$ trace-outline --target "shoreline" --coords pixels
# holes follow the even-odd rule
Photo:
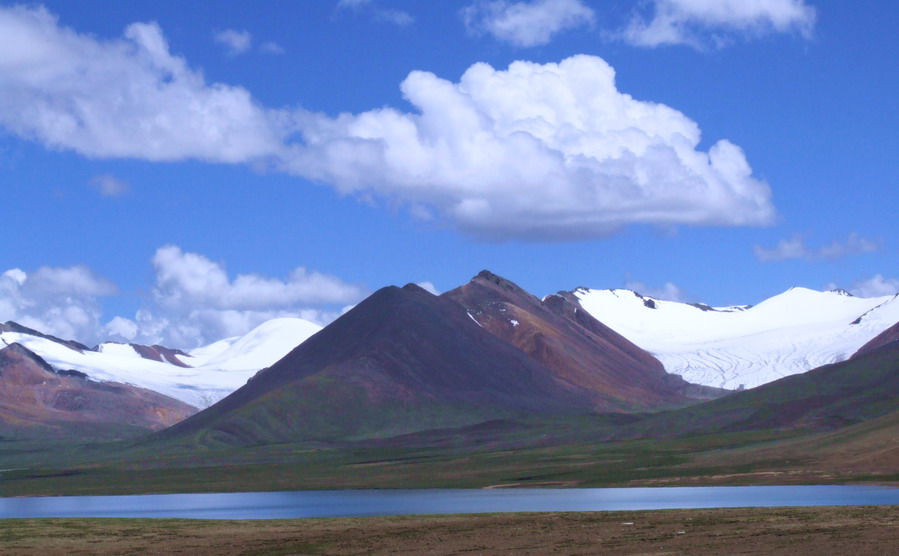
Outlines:
[[[472,551],[483,553],[558,553],[577,554],[788,553],[795,556],[837,553],[869,554],[890,553],[899,537],[899,506],[822,506],[794,508],[728,508],[720,509],[471,514],[265,520],[133,519],[109,518],[65,519],[0,519],[0,554],[127,553],[153,549],[156,553],[227,554],[308,554],[409,553],[450,554]]]

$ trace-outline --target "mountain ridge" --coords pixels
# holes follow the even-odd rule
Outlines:
[[[194,406],[206,406],[230,393],[243,384],[257,371],[275,362],[309,336],[320,330],[320,326],[298,318],[282,318],[268,321],[240,337],[222,340],[189,353],[159,345],[147,346],[133,343],[105,342],[91,348],[77,342],[57,338],[11,322],[0,326],[0,339],[5,344],[20,343],[40,356],[55,369],[79,372],[97,381],[122,382],[156,391]]]

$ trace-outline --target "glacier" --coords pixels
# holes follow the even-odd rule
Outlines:
[[[323,327],[300,318],[278,318],[267,321],[242,336],[221,340],[176,357],[186,368],[167,362],[143,358],[130,344],[104,343],[91,350],[78,350],[48,338],[21,332],[0,332],[0,347],[17,342],[41,357],[56,370],[74,370],[82,372],[95,381],[124,383],[156,391],[199,408],[205,407],[226,396],[244,384],[260,370],[273,364]]]
[[[876,335],[899,321],[899,300],[896,295],[869,298],[855,297],[839,290],[821,291],[795,287],[753,306],[716,307],[661,300],[623,289],[602,290],[579,288],[573,292],[583,309],[614,330],[659,359],[669,373],[678,374],[689,382],[730,389],[750,388],[848,358]]]

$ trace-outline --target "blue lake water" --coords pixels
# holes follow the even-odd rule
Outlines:
[[[811,486],[687,487],[564,489],[498,489],[492,490],[460,489],[310,491],[103,496],[0,498],[0,518],[87,517],[229,519],[268,519],[419,514],[445,514],[499,512],[593,511],[747,507],[870,505],[899,505],[899,488],[872,486],[819,485]]]

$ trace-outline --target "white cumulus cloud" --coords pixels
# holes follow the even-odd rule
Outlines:
[[[858,281],[849,287],[845,289],[853,295],[860,297],[878,297],[899,294],[899,279],[895,278],[887,278],[880,274],[875,275]],[[829,283],[825,289],[831,290],[840,287],[835,283]]]
[[[879,251],[881,247],[880,242],[863,237],[852,231],[845,241],[835,240],[829,244],[814,248],[809,247],[801,236],[795,235],[788,239],[782,239],[773,248],[768,248],[758,245],[754,245],[754,253],[760,261],[765,262],[801,259],[812,261],[823,260],[835,260],[855,255]]]
[[[278,55],[285,54],[285,50],[282,46],[275,42],[271,41],[266,41],[259,46],[260,51],[266,54]]]
[[[337,4],[337,9],[351,9],[357,11],[369,13],[374,20],[390,23],[401,27],[410,25],[415,22],[413,16],[406,11],[393,9],[383,8],[378,5],[372,0],[339,0]]]
[[[371,192],[430,207],[465,231],[496,238],[557,239],[605,235],[625,224],[762,225],[770,222],[774,214],[768,185],[755,178],[741,148],[726,140],[717,141],[706,153],[697,149],[700,139],[699,125],[680,112],[662,104],[637,100],[617,90],[614,69],[598,57],[580,55],[550,65],[516,61],[505,71],[480,62],[470,67],[457,84],[423,71],[412,72],[401,85],[404,96],[418,111],[410,114],[387,108],[333,118],[309,113],[300,124],[305,143],[286,164],[288,171],[335,185],[342,192]]]
[[[461,11],[463,20],[470,31],[477,33],[487,33],[500,40],[522,47],[528,47],[548,44],[556,33],[582,26],[591,26],[595,19],[595,13],[581,0],[537,0],[512,2],[505,0],[478,0]]]
[[[816,10],[803,0],[653,0],[653,16],[649,19],[637,15],[620,35],[624,40],[634,45],[652,47],[663,45],[684,44],[701,48],[710,43],[725,44],[734,33],[751,34],[761,34],[769,32],[797,32],[806,38],[810,38],[816,19]]]
[[[156,161],[192,158],[220,162],[249,162],[271,156],[281,148],[284,133],[275,122],[279,116],[258,106],[244,88],[218,84],[207,84],[200,72],[190,69],[184,59],[172,54],[160,29],[155,23],[133,23],[126,28],[122,39],[102,41],[59,25],[55,17],[44,8],[0,7],[0,121],[0,125],[16,134],[55,149],[70,149],[88,157],[131,157]]]
[[[416,284],[433,295],[440,295],[439,291],[433,283],[429,281],[423,281]]]
[[[331,117],[300,109],[273,110],[262,107],[241,87],[208,83],[180,57],[172,54],[157,24],[129,24],[122,39],[105,41],[64,28],[44,8],[0,7],[0,127],[55,149],[69,149],[90,157],[130,157],[152,161],[194,159],[217,162],[262,164],[331,185],[342,192],[404,204],[414,216],[436,219],[489,239],[557,240],[603,236],[627,224],[674,225],[765,225],[775,216],[768,185],[755,177],[742,149],[724,138],[699,151],[700,127],[688,116],[666,105],[636,99],[617,89],[614,69],[599,57],[580,55],[550,65],[519,61],[502,70],[483,63],[473,64],[456,83],[423,71],[412,71],[400,86],[414,112],[386,108]]]
[[[291,305],[299,303],[314,304],[336,303],[343,304],[358,301],[364,291],[358,286],[348,284],[336,277],[298,267],[290,273],[286,280],[265,277],[254,274],[242,274],[231,279],[222,265],[196,253],[185,253],[179,247],[170,245],[158,249],[152,261],[156,277],[153,295],[157,302],[165,306],[174,305],[202,306],[221,309],[259,309]]]
[[[666,282],[662,287],[653,287],[639,281],[628,280],[625,285],[625,288],[636,292],[642,295],[661,300],[680,302],[687,302],[687,297],[686,293],[682,288],[671,282]]]
[[[223,338],[244,334],[259,324],[276,317],[293,316],[324,324],[340,315],[340,307],[360,301],[368,293],[363,287],[347,283],[337,277],[297,267],[284,280],[254,274],[242,274],[231,277],[223,265],[197,253],[185,252],[177,246],[170,245],[159,248],[151,261],[155,275],[151,304],[139,311],[133,320],[119,318],[108,323],[107,330],[110,334],[118,334],[130,340],[191,348]]]
[[[66,339],[74,339],[87,343],[98,341],[102,309],[99,298],[117,294],[117,287],[106,279],[95,274],[86,267],[81,265],[69,267],[41,267],[33,272],[26,272],[19,269],[10,269],[0,275],[0,322],[13,321],[30,328]]]
[[[872,297],[888,295],[899,293],[899,279],[893,278],[884,278],[882,275],[878,274],[870,278],[860,281],[853,285],[850,291],[855,295],[866,297]]]
[[[230,55],[236,55],[244,53],[250,49],[252,45],[252,34],[245,30],[241,30],[227,29],[214,33],[213,37],[214,41],[224,46]]]
[[[110,174],[105,174],[96,176],[90,180],[90,186],[98,192],[102,197],[118,197],[125,194],[129,188],[129,184],[125,181],[118,178]]]
[[[324,325],[335,319],[367,295],[368,290],[362,286],[348,283],[334,276],[298,267],[282,279],[253,274],[228,275],[224,265],[199,254],[186,252],[172,245],[159,248],[152,259],[154,278],[150,295],[141,309],[132,317],[117,315],[103,322],[102,299],[119,294],[116,285],[84,266],[60,267],[41,267],[31,273],[16,268],[0,273],[0,322],[13,321],[41,332],[91,345],[107,340],[165,345],[176,348],[190,349],[225,338],[244,334],[265,321],[280,317],[298,317]]]

